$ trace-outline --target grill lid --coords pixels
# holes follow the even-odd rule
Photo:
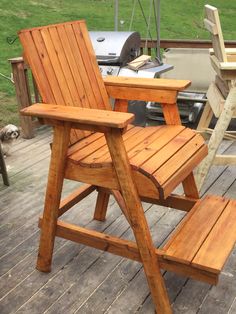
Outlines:
[[[139,32],[128,32],[106,31],[91,31],[89,32],[95,53],[99,64],[118,64],[122,66],[126,64],[135,58],[139,55],[141,40]]]

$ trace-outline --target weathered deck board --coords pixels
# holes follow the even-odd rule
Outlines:
[[[38,134],[34,139],[18,141],[12,150],[12,156],[5,161],[9,167],[11,186],[7,188],[0,184],[0,313],[22,313],[26,314],[53,313],[116,313],[153,313],[153,306],[141,264],[60,239],[56,240],[55,252],[51,274],[43,274],[35,270],[39,231],[37,226],[38,216],[42,209],[43,205],[45,185],[50,152],[51,131],[44,127],[38,130]],[[228,313],[235,314],[236,300],[236,248],[231,255],[222,275],[218,286],[214,287],[185,278],[169,272],[164,273],[169,294],[175,313]],[[133,235],[128,225],[115,202],[111,198],[107,219],[104,223],[92,220],[96,191],[93,194],[65,214],[66,220],[85,226],[131,239]],[[145,204],[146,215],[152,230],[154,242],[158,245],[165,241],[171,231],[183,216],[182,212],[151,205]],[[213,166],[201,194],[209,192],[236,198],[236,168],[232,166]],[[236,144],[231,142],[224,142],[220,150],[229,153],[236,153]],[[79,183],[66,182],[64,190],[65,194]]]

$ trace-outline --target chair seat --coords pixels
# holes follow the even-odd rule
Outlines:
[[[179,125],[148,127],[144,128],[130,125],[123,137],[130,163],[134,174],[134,178],[138,187],[142,195],[152,197],[152,193],[159,197],[164,198],[168,197],[173,189],[186,178],[195,167],[207,154],[207,148],[202,137],[192,130]],[[96,171],[103,172],[106,177],[116,175],[111,172],[113,168],[111,159],[104,135],[100,133],[95,133],[75,144],[68,150],[67,177],[72,179],[71,174],[75,172],[75,165],[79,168],[78,172],[90,168],[91,174]]]

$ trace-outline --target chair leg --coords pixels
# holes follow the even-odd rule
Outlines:
[[[203,131],[203,133],[205,129],[209,127],[211,121],[213,116],[214,115],[211,107],[209,103],[210,102],[206,102],[205,106],[203,111],[199,122],[197,127],[197,131]]]
[[[96,204],[94,215],[94,218],[95,220],[104,221],[106,217],[107,210],[109,199],[109,194],[101,190],[98,190],[98,192]]]
[[[199,199],[199,192],[196,183],[193,173],[192,171],[184,180],[182,183],[185,195],[185,196],[193,198]]]
[[[36,268],[41,271],[45,272],[49,272],[51,269],[51,265],[56,229],[58,215],[58,211],[60,203],[61,195],[63,184],[65,165],[66,156],[68,147],[70,131],[70,126],[62,126],[55,127],[53,141],[51,159],[48,177],[48,181],[45,199],[45,204],[42,223],[40,240],[37,264]]]
[[[208,154],[206,158],[201,162],[197,170],[196,176],[196,180],[199,190],[200,190],[202,186],[210,168],[213,162],[218,149],[223,139],[224,134],[228,127],[236,109],[236,87],[231,87],[231,88],[225,103],[224,108],[216,124],[209,141],[208,146]]]
[[[135,237],[142,261],[144,269],[151,293],[157,313],[168,314],[172,313],[171,307],[163,278],[161,274],[159,264],[155,252],[155,248],[152,241],[149,229],[138,193],[132,179],[132,174],[127,155],[122,138],[120,130],[113,130],[106,134],[107,142],[117,176],[121,191],[126,205],[127,211]]]

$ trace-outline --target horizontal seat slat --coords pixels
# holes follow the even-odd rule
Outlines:
[[[151,187],[155,186],[158,195],[162,198],[168,197],[174,188],[179,184],[206,155],[207,149],[203,139],[192,130],[180,125],[164,125],[155,127],[146,127],[128,126],[126,131],[123,135],[123,139],[132,170],[136,173],[140,172],[139,178],[143,181],[145,176]],[[68,155],[68,161],[73,164],[81,166],[83,168],[104,168],[104,177],[106,177],[107,171],[113,167],[109,150],[105,140],[105,136],[100,133],[99,135],[93,134],[70,147]],[[163,174],[162,167],[165,163],[173,165],[170,168],[169,165],[163,175],[157,176],[159,169]],[[173,162],[171,161],[176,153],[184,159],[184,162],[178,160]],[[136,182],[140,187],[145,182]],[[178,152],[183,150],[183,154]],[[165,178],[167,173],[167,180]]]
[[[198,202],[188,214],[187,214],[182,223],[167,243],[163,249],[165,250],[165,258],[172,260],[181,262],[185,264],[191,264],[194,258],[197,254],[216,223],[229,202],[230,201],[219,196],[206,196],[205,198]]]
[[[224,265],[226,260],[233,248],[236,240],[236,201],[230,200],[227,205],[225,209],[221,215],[208,236],[204,242],[201,248],[196,255],[193,260],[192,265],[199,268],[211,271],[217,273],[221,271]]]

